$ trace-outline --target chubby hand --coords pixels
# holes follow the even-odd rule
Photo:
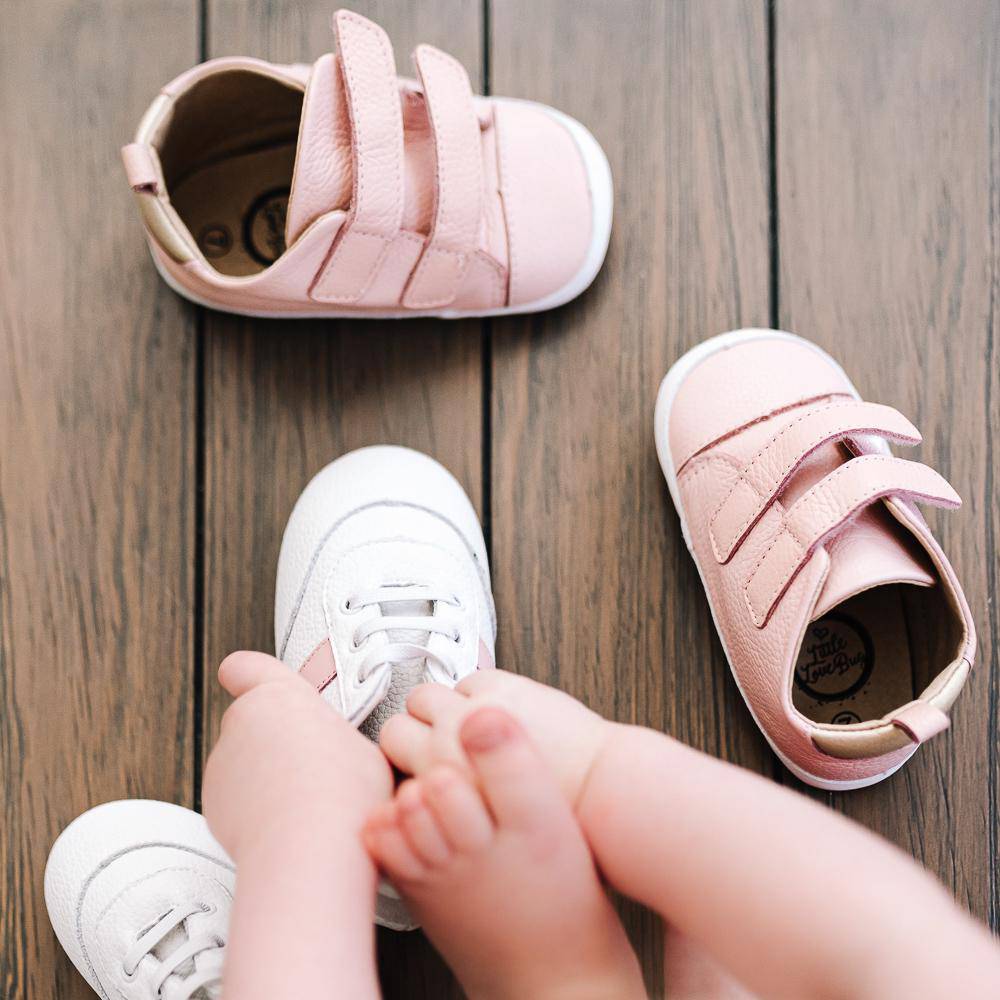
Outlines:
[[[449,763],[467,770],[468,766],[460,738],[463,721],[476,709],[489,705],[502,707],[520,722],[555,774],[564,793],[573,805],[577,803],[589,772],[613,726],[567,694],[524,677],[498,670],[483,670],[463,679],[454,690],[435,684],[423,684],[414,689],[407,700],[407,713],[391,717],[381,729],[380,745],[390,761],[407,774],[420,775],[436,764]]]
[[[331,843],[337,843],[337,831],[356,837],[372,808],[392,795],[392,774],[382,753],[319,697],[314,688],[278,660],[261,652],[234,652],[219,667],[220,684],[236,699],[223,716],[220,736],[207,762],[203,787],[204,813],[213,834],[235,860],[255,842],[275,832],[278,837],[305,824],[329,832]]]

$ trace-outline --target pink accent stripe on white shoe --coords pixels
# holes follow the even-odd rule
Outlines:
[[[321,693],[333,680],[337,675],[337,666],[330,641],[327,637],[313,651],[299,670],[299,674]]]

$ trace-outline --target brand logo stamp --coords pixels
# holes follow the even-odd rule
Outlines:
[[[271,189],[263,193],[252,203],[243,220],[243,241],[250,256],[259,263],[266,266],[275,262],[285,249],[285,225],[289,191],[289,187]]]
[[[870,678],[874,665],[874,649],[870,635],[861,624],[849,616],[839,612],[832,612],[807,627],[801,655],[795,668],[795,684],[817,702],[829,702],[849,699],[862,690]],[[844,711],[834,720],[840,724],[857,721],[851,712]]]

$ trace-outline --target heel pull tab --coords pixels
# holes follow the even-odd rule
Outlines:
[[[949,715],[925,701],[917,700],[906,705],[893,714],[891,722],[906,733],[913,741],[919,744],[946,730],[950,724]]]
[[[158,193],[158,170],[150,149],[147,145],[140,143],[131,143],[121,148],[121,154],[128,182],[134,191],[154,194]]]

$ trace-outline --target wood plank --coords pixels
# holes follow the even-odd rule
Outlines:
[[[493,92],[548,102],[578,118],[592,130],[609,155],[616,186],[615,221],[609,258],[595,285],[582,299],[554,313],[496,322],[493,333],[493,523],[495,588],[501,620],[498,665],[564,688],[606,716],[651,726],[745,766],[770,772],[771,758],[732,682],[658,466],[653,445],[652,412],[658,385],[670,364],[698,340],[733,327],[769,324],[767,52],[765,5],[730,1],[707,4],[562,0],[549,4],[542,18],[531,0],[504,0],[493,5],[491,69]],[[649,916],[630,906],[625,919],[642,957],[652,994],[662,994],[661,928]]]
[[[161,84],[197,58],[197,25],[192,5],[136,4],[120,0],[84,5],[62,0],[40,4],[20,0],[5,5],[0,50],[0,183],[6,209],[0,216],[0,340],[0,732],[0,995],[6,998],[93,998],[92,992],[60,949],[48,921],[42,894],[43,867],[53,839],[77,813],[108,799],[143,796],[191,804],[193,766],[192,682],[194,497],[194,319],[160,283],[150,262],[117,154]],[[170,38],[171,45],[149,46],[150,38]]]
[[[437,321],[256,321],[208,313],[206,323],[205,705],[205,747],[210,747],[228,700],[215,684],[215,667],[224,655],[235,648],[273,649],[272,611],[276,563],[282,531],[296,498],[315,471],[344,452],[367,444],[387,442],[411,446],[432,454],[459,477],[478,509],[482,510],[482,328],[478,320],[449,323]],[[312,61],[333,46],[329,4],[318,0],[249,5],[239,0],[208,0],[208,55],[249,54],[280,61]],[[431,42],[460,58],[475,82],[481,75],[482,29],[481,5],[463,0],[439,0],[408,6],[380,0],[350,5],[383,26],[392,38],[400,71],[412,75],[408,54],[419,41]],[[421,934],[401,935],[383,931],[378,938],[385,997],[446,997],[455,991],[451,977]]]
[[[776,41],[780,252],[780,315],[783,326],[816,340],[842,362],[865,398],[891,403],[913,417],[925,437],[917,456],[941,470],[966,500],[959,514],[930,513],[929,520],[963,580],[980,632],[979,666],[954,713],[952,731],[925,747],[898,776],[872,789],[834,796],[834,805],[915,854],[978,916],[996,915],[996,839],[997,734],[997,485],[993,439],[998,423],[996,325],[998,260],[997,163],[999,3],[980,0],[953,9],[925,0],[815,0],[778,4]]]

